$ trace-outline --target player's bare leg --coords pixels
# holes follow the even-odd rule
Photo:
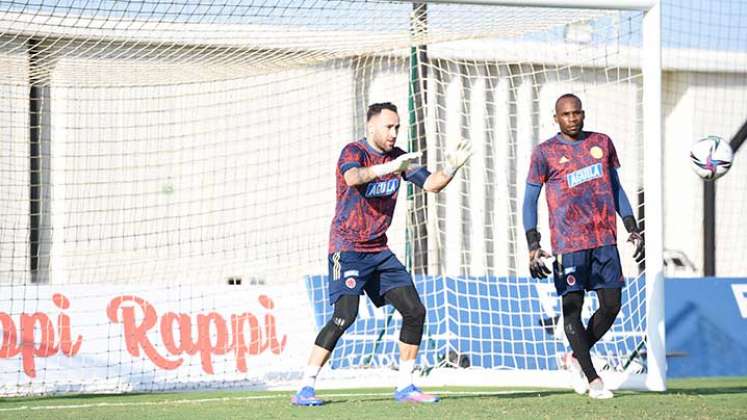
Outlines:
[[[403,389],[413,384],[412,372],[414,371],[416,359],[419,347],[419,346],[406,343],[399,341],[400,356],[399,373],[397,383],[397,389]]]
[[[314,344],[307,366],[304,371],[301,387],[297,393],[291,398],[291,404],[299,406],[319,406],[324,404],[324,401],[316,397],[315,386],[316,388],[316,380],[319,373],[331,354],[331,351]]]
[[[339,339],[347,328],[354,322],[358,312],[359,296],[355,295],[346,295],[339,298],[335,304],[333,316],[318,334],[305,370],[301,388],[291,399],[292,404],[300,406],[317,406],[322,405],[324,401],[316,397],[315,388],[317,377],[321,369],[328,360]]]
[[[312,352],[309,358],[302,382],[302,386],[308,386],[315,389],[316,379],[321,369],[331,356],[331,351],[328,350],[315,344],[312,348]]]

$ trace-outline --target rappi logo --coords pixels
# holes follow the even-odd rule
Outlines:
[[[122,324],[127,350],[132,356],[139,357],[143,354],[160,368],[170,370],[178,368],[184,361],[184,355],[192,356],[199,353],[203,372],[213,374],[213,356],[234,353],[238,370],[243,373],[247,371],[246,356],[256,356],[268,350],[274,354],[281,354],[286,347],[287,335],[278,340],[276,328],[276,319],[270,312],[274,307],[274,301],[264,294],[258,297],[260,305],[268,311],[264,316],[264,328],[257,317],[251,313],[231,314],[229,321],[217,312],[200,313],[195,316],[185,313],[166,312],[159,316],[154,306],[140,296],[122,295],[111,300],[106,310],[108,318],[113,322]],[[160,334],[150,334],[159,338],[163,346],[156,346],[147,334],[156,327]],[[160,353],[156,348],[163,348],[166,352]]]
[[[46,358],[60,353],[71,358],[79,352],[83,337],[79,335],[74,339],[72,338],[70,317],[63,313],[58,314],[56,326],[48,315],[42,312],[36,312],[31,314],[25,313],[20,313],[18,326],[8,313],[0,312],[0,326],[3,332],[2,341],[0,348],[0,358],[11,358],[21,354],[24,373],[31,378],[36,377],[36,357]],[[53,304],[60,309],[65,310],[69,308],[70,302],[68,298],[61,294],[57,293],[52,296]],[[39,339],[35,341],[35,331],[39,331]]]

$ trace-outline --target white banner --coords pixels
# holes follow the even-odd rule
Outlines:
[[[312,310],[302,284],[279,287],[253,286],[224,286],[204,287],[180,286],[157,288],[114,286],[29,286],[0,288],[0,328],[3,334],[0,349],[0,395],[64,392],[114,392],[245,387],[264,388],[287,387],[301,376],[315,332]]]

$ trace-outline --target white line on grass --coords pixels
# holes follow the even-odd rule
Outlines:
[[[288,398],[290,394],[278,394],[272,395],[233,397],[169,400],[153,401],[125,402],[120,403],[112,402],[107,402],[87,404],[67,404],[63,405],[21,406],[9,408],[0,408],[0,412],[9,412],[31,410],[85,409],[89,408],[110,407],[151,406],[209,403],[214,402],[243,401],[250,400],[264,400]],[[434,392],[438,395],[501,395],[528,392],[524,391],[448,391]],[[380,393],[334,393],[332,394],[322,393],[318,396],[327,398],[348,397],[392,396],[392,392],[382,392]]]

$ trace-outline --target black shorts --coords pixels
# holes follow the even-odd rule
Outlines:
[[[553,274],[556,291],[560,297],[569,292],[575,291],[594,290],[604,288],[622,288],[625,284],[619,255],[616,245],[608,245],[604,246],[555,256],[555,261],[553,265]]]
[[[378,307],[385,305],[383,295],[391,289],[398,287],[414,286],[411,276],[405,267],[389,249],[381,252],[366,253],[358,252],[338,252],[328,255],[329,275],[329,293],[330,303],[334,304],[342,295],[361,295],[365,292],[371,301]]]

